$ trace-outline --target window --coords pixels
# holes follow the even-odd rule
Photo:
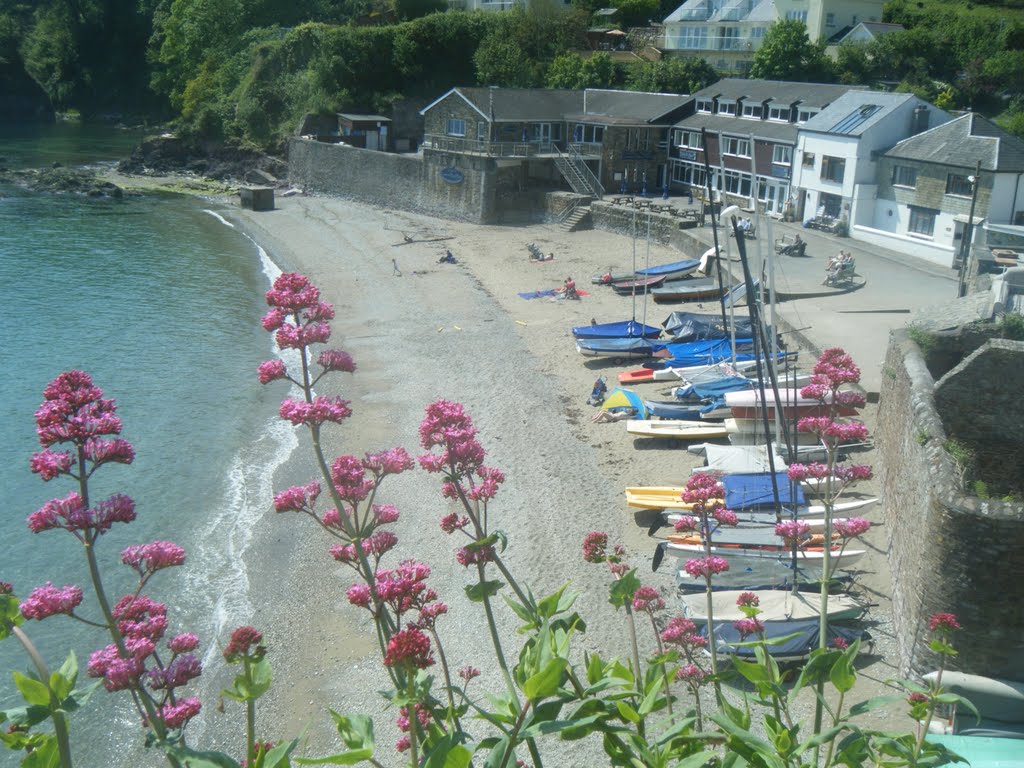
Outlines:
[[[804,10],[790,10],[786,12],[786,20],[794,20],[806,23],[808,15],[808,11]]]
[[[750,38],[753,40],[761,40],[765,35],[767,28],[765,27],[753,27],[750,31]]]
[[[720,37],[719,46],[719,50],[737,50],[740,48],[739,29],[734,25],[729,27],[723,27],[719,28]]]
[[[736,102],[724,102],[720,101],[718,105],[718,114],[735,115],[736,113]]]
[[[477,141],[488,141],[488,123],[480,119],[477,123]]]
[[[762,115],[762,106],[759,104],[744,104],[742,108],[742,113],[743,117],[760,119]]]
[[[697,149],[704,149],[703,138],[701,133],[697,131],[677,130],[675,131],[676,137],[676,145],[682,147]]]
[[[769,106],[769,119],[777,121],[789,122],[791,109],[787,106]]]
[[[576,124],[573,133],[573,140],[577,142],[599,144],[603,142],[603,136],[604,126],[583,124]]]
[[[802,166],[812,168],[815,166],[815,155],[812,153],[804,152],[802,158]]]
[[[684,27],[679,30],[678,43],[678,49],[702,50],[707,47],[707,27]]]
[[[826,27],[835,27],[835,13],[826,13]]]
[[[639,129],[627,129],[626,140],[626,148],[633,150],[648,150],[650,147],[650,132],[646,129],[637,128]]]
[[[948,174],[946,184],[946,194],[967,197],[971,197],[973,191],[971,182],[967,176],[956,174]]]
[[[466,123],[464,119],[450,118],[447,122],[447,126],[446,131],[447,135],[463,137],[466,135]]]
[[[706,177],[703,167],[695,164],[676,161],[673,163],[672,174],[672,178],[673,182],[691,185],[691,186],[703,188],[705,184]]]
[[[893,168],[892,181],[892,185],[912,188],[916,187],[917,170],[911,167],[898,165]]]
[[[820,179],[841,183],[843,182],[845,170],[845,159],[829,156],[823,156]]]
[[[750,143],[748,139],[742,139],[726,136],[724,138],[723,153],[727,155],[731,155],[743,157],[750,157]]]
[[[932,237],[934,230],[935,218],[937,212],[935,210],[911,206],[908,227],[908,233],[921,236]]]
[[[698,112],[707,113],[712,113],[713,103],[711,99],[698,99],[696,103],[696,108]]]
[[[726,171],[724,175],[724,188],[726,192],[737,195],[745,196],[749,196],[751,191],[751,175],[732,171]]]
[[[807,122],[812,117],[817,114],[818,110],[814,109],[800,109],[798,112],[798,118],[797,122],[802,124]]]
[[[773,148],[773,156],[772,160],[773,164],[790,165],[792,160],[792,146],[776,144]]]

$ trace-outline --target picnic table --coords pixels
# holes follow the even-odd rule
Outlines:
[[[634,198],[631,196],[616,196],[612,198],[612,203],[616,205],[627,205],[632,204]]]

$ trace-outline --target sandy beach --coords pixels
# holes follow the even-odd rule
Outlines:
[[[670,565],[653,574],[649,566],[655,543],[647,534],[648,515],[637,515],[624,504],[625,485],[682,484],[700,460],[679,447],[633,440],[621,424],[593,424],[587,398],[595,378],[603,373],[612,384],[620,367],[585,361],[574,349],[571,326],[629,319],[632,302],[588,281],[591,273],[630,270],[634,246],[639,260],[657,264],[682,259],[679,251],[602,231],[565,232],[553,225],[510,227],[468,225],[329,198],[279,196],[274,212],[231,211],[229,217],[262,246],[283,270],[308,274],[338,311],[331,346],[350,351],[359,366],[355,375],[332,378],[322,390],[352,400],[353,418],[327,433],[330,455],[355,454],[400,445],[419,455],[417,429],[426,405],[439,397],[463,403],[475,421],[490,464],[505,471],[508,479],[490,509],[509,539],[508,564],[539,596],[570,582],[589,629],[575,644],[576,653],[598,650],[605,656],[628,656],[625,624],[608,603],[606,569],[582,562],[579,545],[587,532],[600,529],[625,546],[643,582],[661,588],[671,607],[674,588]],[[306,518],[268,513],[257,533],[252,569],[266,593],[254,623],[265,631],[275,673],[275,688],[260,715],[263,735],[276,740],[302,731],[304,756],[322,755],[339,746],[326,710],[374,714],[382,765],[396,765],[394,716],[377,691],[385,686],[368,616],[344,600],[351,574],[329,558],[327,538]],[[414,557],[431,565],[430,585],[450,607],[438,627],[452,668],[473,665],[485,671],[476,694],[501,686],[483,628],[482,609],[461,594],[471,577],[453,558],[459,542],[440,531],[437,521],[450,510],[437,477],[418,470],[389,480],[377,500],[395,504],[403,515],[395,527],[400,540],[391,562]],[[874,605],[867,621],[875,640],[853,702],[880,693],[896,670],[890,663],[887,608],[889,590],[884,531],[878,526],[866,536],[869,554],[857,574],[857,592]],[[600,746],[546,741],[549,765],[599,765]],[[299,448],[274,483],[276,490],[313,478],[311,450],[301,435]],[[581,301],[523,300],[517,293],[555,288],[570,274],[587,294]],[[498,604],[506,654],[513,659],[520,648],[513,613]],[[715,312],[713,303],[662,306],[649,304],[646,321],[657,326],[672,309]],[[531,264],[526,247],[532,241],[555,260]],[[657,382],[640,390],[655,399],[668,387]],[[641,643],[653,649],[650,627],[640,627]],[[438,264],[447,247],[459,263]],[[876,718],[892,728],[895,709]],[[801,364],[808,369],[815,357],[805,349]],[[871,464],[878,459],[869,451],[856,461]],[[865,516],[880,521],[877,505]],[[873,405],[864,416],[871,427]]]

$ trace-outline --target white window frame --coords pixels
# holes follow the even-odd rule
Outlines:
[[[726,155],[748,158],[750,157],[750,143],[749,139],[727,136],[723,136],[723,154]]]
[[[773,164],[789,166],[792,164],[792,151],[793,149],[790,145],[776,144],[773,147],[773,155],[772,160]]]
[[[695,149],[704,149],[703,139],[703,135],[698,131],[683,129],[676,129],[675,134],[676,141],[675,142],[676,146],[681,147]]]
[[[717,109],[717,113],[732,116],[736,116],[737,105],[737,101],[724,101],[720,100]]]
[[[696,112],[705,113],[709,114],[713,112],[713,99],[701,98],[696,100]]]
[[[793,20],[802,21],[806,26],[808,15],[808,10],[788,10],[785,15],[786,20],[790,21]]]
[[[731,170],[724,171],[723,185],[724,191],[731,194],[739,196],[749,197],[751,192],[752,179],[750,174]]]
[[[834,156],[823,155],[820,176],[820,180],[835,183],[842,184],[845,178],[845,172],[846,158]],[[833,167],[839,167],[841,171],[838,178],[833,178]]]
[[[815,109],[798,109],[798,117],[797,121],[799,125],[805,123],[817,114],[819,110]]]
[[[973,194],[973,187],[967,174],[960,174],[950,173],[947,174],[945,194],[949,196],[963,197],[970,198]],[[958,187],[963,188],[958,191]]]
[[[449,118],[446,127],[446,135],[460,137],[465,137],[466,133],[466,120],[459,118]]]
[[[488,130],[489,124],[482,120],[477,120],[477,141],[485,142],[489,139]]]
[[[789,106],[775,106],[769,105],[769,113],[768,117],[769,121],[784,122],[788,123],[790,121],[791,109]]]
[[[742,117],[750,119],[761,119],[762,115],[762,108],[761,104],[750,104],[744,103],[742,109]]]
[[[896,187],[900,187],[913,189],[916,188],[917,172],[917,168],[910,166],[898,165],[894,165],[892,177],[892,185]]]

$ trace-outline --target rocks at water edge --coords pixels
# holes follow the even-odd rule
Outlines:
[[[66,168],[56,164],[54,167],[42,169],[13,170],[0,167],[0,184],[9,184],[21,186],[39,192],[68,193],[79,194],[91,197],[122,198],[124,190],[109,181],[101,179],[94,171],[85,169]]]

